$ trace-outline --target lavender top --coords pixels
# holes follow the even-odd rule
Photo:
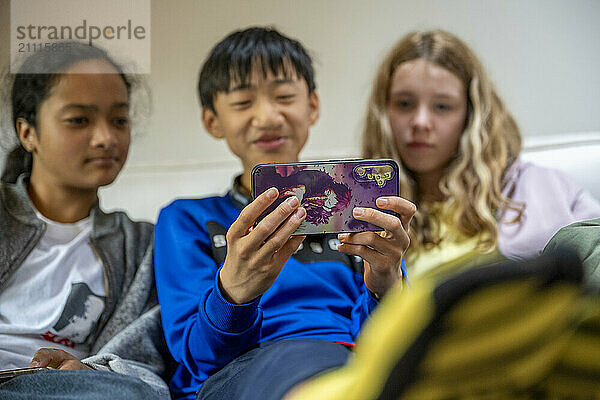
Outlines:
[[[498,248],[503,255],[512,259],[520,259],[534,257],[541,253],[545,246],[554,234],[561,228],[574,222],[592,219],[600,217],[600,203],[587,191],[579,186],[567,175],[557,170],[537,166],[530,163],[517,160],[510,168],[507,174],[503,194],[515,201],[525,203],[525,208],[520,221],[512,224],[510,222],[517,214],[513,211],[508,210],[499,216],[499,225]]]

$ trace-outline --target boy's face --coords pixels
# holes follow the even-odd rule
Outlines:
[[[310,128],[319,118],[319,100],[316,92],[308,93],[308,86],[304,79],[295,75],[286,78],[283,73],[275,75],[270,71],[264,79],[261,71],[259,70],[252,74],[247,84],[233,83],[228,92],[220,92],[215,96],[214,103],[215,112],[203,108],[203,122],[206,129],[213,137],[225,139],[230,149],[242,162],[244,169],[242,184],[249,189],[251,170],[256,164],[270,162],[295,162],[307,140]]]

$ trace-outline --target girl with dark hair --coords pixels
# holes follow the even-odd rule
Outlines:
[[[108,371],[128,372],[125,361],[109,356],[86,358],[95,354],[112,338],[156,304],[153,269],[153,226],[149,223],[132,221],[122,212],[104,213],[98,205],[98,189],[114,181],[126,160],[130,142],[130,82],[119,67],[103,50],[71,41],[60,46],[63,51],[40,51],[29,56],[15,75],[11,93],[12,121],[19,143],[7,158],[0,185],[0,369],[12,369],[32,366],[81,371],[57,371],[20,376],[0,385],[3,399],[43,396],[66,398],[65,387],[76,398],[127,398],[154,398],[156,394],[152,387],[139,379]],[[141,344],[138,349],[142,355],[146,351]],[[159,379],[151,383],[160,386]]]

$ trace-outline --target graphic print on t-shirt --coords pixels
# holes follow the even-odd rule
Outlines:
[[[53,327],[53,329],[59,337],[70,339],[73,343],[84,343],[92,331],[94,331],[105,305],[105,298],[94,294],[86,283],[79,282],[71,284],[71,290],[62,313],[58,321]],[[57,338],[50,340],[54,342]]]

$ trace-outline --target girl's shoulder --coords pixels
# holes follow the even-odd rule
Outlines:
[[[154,233],[154,224],[150,222],[132,220],[130,216],[124,211],[114,211],[106,212],[97,207],[92,210],[93,220],[92,238],[104,241],[109,241],[114,240],[115,235],[123,235],[125,238],[125,242],[139,249],[145,249],[153,243]]]
[[[564,172],[557,169],[542,166],[529,162],[518,159],[508,168],[504,181],[505,181],[503,192],[511,198],[515,191],[523,190],[540,193],[556,190],[563,194],[572,194],[574,195],[583,189],[573,180],[573,178]]]

